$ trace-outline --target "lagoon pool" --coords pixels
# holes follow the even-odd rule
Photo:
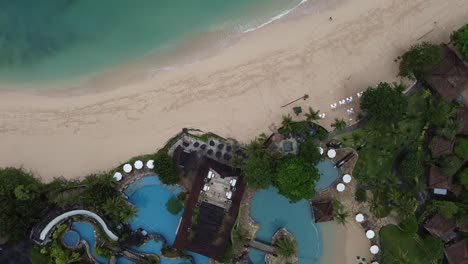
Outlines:
[[[90,248],[91,252],[93,256],[98,262],[102,264],[106,264],[107,262],[106,258],[99,256],[95,254],[95,249],[96,239],[94,233],[94,228],[91,224],[83,222],[74,222],[72,226],[72,230],[76,231],[79,234],[81,238],[87,242]]]
[[[124,192],[129,197],[129,201],[138,208],[138,216],[129,221],[133,230],[142,228],[149,233],[158,233],[164,236],[169,245],[173,245],[176,235],[176,230],[183,213],[183,209],[178,215],[173,215],[167,211],[165,204],[170,199],[176,196],[181,191],[179,187],[163,185],[157,176],[148,176],[130,185]],[[160,255],[162,245],[160,242],[150,241],[138,248],[133,250],[148,253],[152,253]],[[208,264],[209,262],[207,257],[192,252],[188,252],[195,260],[196,264]],[[180,259],[170,260],[161,258],[161,264],[183,264],[190,263],[185,260]]]
[[[339,174],[338,170],[335,166],[330,160],[327,159],[320,162],[316,166],[320,173],[320,177],[315,186],[316,191],[321,191],[330,187],[338,178]]]
[[[267,189],[256,193],[252,200],[251,207],[251,216],[253,220],[260,224],[260,228],[257,234],[256,239],[264,242],[271,243],[271,239],[275,232],[282,227],[284,227],[293,234],[298,244],[299,264],[319,264],[322,253],[322,235],[318,225],[314,224],[313,214],[309,202],[305,200],[292,204],[285,198],[278,193],[276,188],[271,187]],[[249,251],[249,257],[254,264],[264,264],[264,254],[254,250]]]

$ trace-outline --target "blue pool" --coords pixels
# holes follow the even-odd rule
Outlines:
[[[94,257],[99,263],[104,264],[108,261],[104,258],[95,254],[95,247],[96,241],[94,233],[94,228],[91,224],[82,222],[76,222],[72,224],[72,229],[79,233],[80,237],[87,242],[90,247],[92,253]]]
[[[64,234],[63,239],[64,244],[68,247],[76,247],[78,244],[80,240],[80,236],[79,235],[76,231],[70,230]]]
[[[257,234],[256,239],[266,242],[271,243],[271,239],[275,232],[282,227],[284,227],[293,234],[298,244],[299,264],[319,264],[322,253],[322,236],[318,226],[314,222],[310,205],[308,201],[304,200],[293,204],[289,203],[289,200],[278,194],[276,188],[270,188],[256,193],[251,204],[251,217],[261,226]],[[254,264],[263,264],[265,255],[257,251],[250,251],[249,256]]]
[[[315,187],[316,191],[320,191],[326,189],[332,185],[338,178],[339,174],[338,170],[330,160],[324,160],[320,162],[316,166],[320,173],[320,178],[316,183]]]
[[[138,208],[138,216],[131,220],[130,224],[133,229],[142,228],[149,233],[158,233],[164,236],[169,245],[173,245],[176,235],[176,230],[183,212],[182,210],[178,215],[173,215],[167,211],[165,204],[170,199],[180,193],[180,188],[172,186],[168,186],[161,184],[159,178],[155,176],[145,177],[129,186],[124,193],[129,197],[129,201]],[[154,241],[150,241],[136,250],[141,252],[160,254],[162,244]],[[193,256],[197,264],[208,264],[208,258],[189,251],[189,255]],[[161,258],[161,264],[185,264],[190,262],[181,259],[171,260]]]

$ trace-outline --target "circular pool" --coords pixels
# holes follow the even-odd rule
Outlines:
[[[80,236],[76,231],[70,230],[66,232],[63,237],[63,241],[64,245],[70,248],[76,247],[79,243],[80,239]]]
[[[315,187],[316,191],[321,191],[330,187],[338,178],[339,174],[338,170],[335,166],[330,160],[327,159],[320,162],[316,166],[320,173],[320,178],[316,183]]]

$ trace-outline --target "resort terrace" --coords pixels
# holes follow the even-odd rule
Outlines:
[[[183,250],[189,250],[209,257],[216,260],[222,260],[225,254],[228,245],[230,241],[231,230],[236,220],[243,195],[245,189],[245,185],[238,169],[234,169],[209,158],[203,158],[196,175],[188,198],[185,205],[185,210],[178,228],[175,243],[172,247]],[[236,180],[235,184],[231,181]]]

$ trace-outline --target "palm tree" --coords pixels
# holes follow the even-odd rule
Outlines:
[[[339,201],[335,200],[333,202],[333,216],[336,222],[343,225],[346,225],[347,221],[347,219],[350,215],[348,211],[346,211],[344,207]]]
[[[126,223],[132,218],[136,216],[138,211],[135,207],[128,204],[121,198],[119,197],[115,197],[110,199],[109,199],[104,203],[102,207],[105,213],[111,217],[114,222],[119,223],[123,222]]]
[[[275,245],[277,254],[284,260],[288,260],[296,256],[297,252],[297,245],[295,241],[291,238],[289,237],[285,237],[277,241]]]
[[[305,114],[306,118],[307,121],[313,123],[315,121],[319,120],[320,118],[319,114],[320,112],[319,110],[315,111],[314,111],[312,107],[309,107],[309,112]]]
[[[293,129],[292,127],[293,123],[292,117],[288,114],[287,116],[283,116],[282,119],[282,128],[285,134],[287,134],[292,133]]]
[[[330,125],[333,127],[337,130],[340,131],[345,129],[347,125],[345,121],[342,119],[335,118],[335,122],[332,124]]]

